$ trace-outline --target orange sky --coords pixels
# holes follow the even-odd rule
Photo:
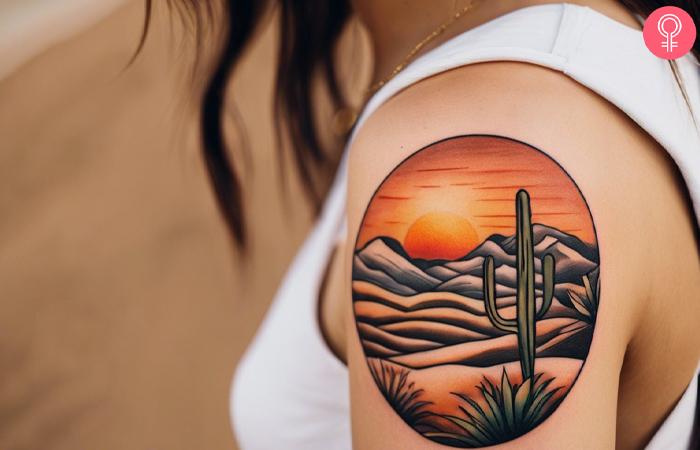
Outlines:
[[[472,224],[480,242],[495,233],[510,235],[515,232],[515,213],[514,198],[518,189],[523,188],[530,192],[533,223],[543,223],[574,235],[589,243],[595,243],[594,229],[586,204],[571,179],[555,162],[540,152],[520,143],[498,137],[467,136],[447,140],[433,145],[419,152],[402,163],[382,184],[371,201],[363,221],[357,243],[358,249],[376,236],[390,236],[405,244],[406,233],[416,220],[430,213],[445,213],[463,218]]]

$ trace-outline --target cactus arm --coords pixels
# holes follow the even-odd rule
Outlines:
[[[543,300],[540,309],[537,313],[536,317],[538,320],[542,318],[550,308],[552,302],[554,291],[554,284],[555,262],[554,258],[551,254],[547,254],[542,258],[543,276]]]
[[[516,320],[508,320],[503,318],[497,310],[495,290],[495,276],[494,261],[492,256],[488,256],[484,262],[483,267],[483,286],[484,300],[486,312],[493,326],[502,331],[507,332],[516,333],[518,329]]]

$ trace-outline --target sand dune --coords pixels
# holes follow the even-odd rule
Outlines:
[[[407,367],[417,369],[449,364],[460,364],[478,367],[486,367],[505,362],[518,361],[517,340],[516,335],[510,334],[482,341],[476,341],[446,346],[433,350],[394,356],[388,359],[391,361]]]
[[[517,335],[512,334],[502,336],[480,341],[474,341],[445,346],[435,349],[394,356],[389,359],[399,364],[413,368],[421,368],[449,364],[462,364],[473,366],[484,367],[519,360]],[[558,357],[562,356],[575,357],[586,357],[580,352],[587,350],[590,337],[588,325],[574,319],[562,318],[540,320],[537,324],[537,335],[536,339],[538,355]]]
[[[422,320],[457,326],[472,331],[489,336],[498,336],[505,333],[493,327],[488,317],[472,314],[459,309],[447,307],[438,307],[414,311],[405,312],[373,301],[356,301],[353,303],[356,320],[378,326],[410,320]]]
[[[592,338],[593,329],[585,323],[580,326],[572,326],[562,331],[562,333],[554,337],[546,343],[537,348],[537,355],[542,357],[555,356],[565,354],[573,358],[586,359]]]
[[[365,352],[368,357],[388,358],[395,355],[400,354],[397,351],[389,349],[385,347],[380,344],[374,342],[362,340],[362,345]]]
[[[456,394],[464,394],[483,404],[487,401],[477,387],[487,380],[499,385],[504,369],[512,383],[522,383],[521,351],[516,333],[500,331],[487,316],[484,300],[483,261],[489,255],[495,261],[496,307],[500,316],[507,320],[515,319],[518,311],[517,300],[516,237],[492,235],[470,253],[457,260],[429,260],[412,258],[396,239],[383,236],[376,238],[356,252],[353,274],[353,306],[364,351],[369,363],[376,369],[377,364],[394,367],[403,375],[407,375],[418,401],[427,401],[428,415],[413,426],[418,432],[439,431],[463,432],[444,415],[463,415],[459,408],[466,402]],[[551,401],[556,402],[567,393],[579,372],[587,355],[594,329],[571,304],[569,292],[585,295],[582,277],[593,276],[596,282],[597,252],[575,237],[546,226],[534,225],[534,294],[537,311],[542,305],[542,256],[547,253],[555,258],[554,295],[551,306],[535,324],[535,373],[544,374],[541,379],[550,381],[555,394]],[[387,379],[377,382],[386,388]]]
[[[447,306],[464,310],[473,314],[484,315],[485,313],[483,301],[467,297],[451,292],[428,292],[407,296],[396,294],[371,283],[360,281],[353,281],[352,285],[353,291],[353,298],[357,300],[371,300],[391,306],[396,309],[404,311],[415,310],[433,307]]]
[[[400,311],[408,311],[440,307],[447,307],[459,309],[481,316],[486,316],[484,301],[452,292],[428,292],[417,294],[401,295],[371,283],[363,281],[352,281],[354,301],[372,301],[386,305]],[[576,311],[560,302],[559,297],[567,297],[566,291],[571,290],[581,295],[586,295],[582,287],[566,283],[555,287],[555,292],[559,296],[555,297],[549,310],[545,317],[577,317]],[[515,307],[516,297],[512,295],[506,296],[502,295],[497,297],[496,303],[502,316],[506,318],[515,318]],[[543,299],[539,296],[536,300],[538,309]]]
[[[370,341],[381,345],[389,349],[404,353],[408,353],[425,351],[435,349],[442,346],[443,344],[425,339],[421,339],[398,336],[369,324],[361,322],[357,324],[359,333],[363,341]]]
[[[427,292],[410,295],[400,295],[374,284],[364,281],[352,281],[353,295],[354,300],[369,300],[388,305],[400,310],[405,311],[444,306],[457,308],[478,315],[486,314],[483,300],[446,291],[434,292]],[[496,301],[498,309],[514,305],[516,300],[514,295],[499,296]]]
[[[409,295],[401,295],[366,281],[354,280],[353,285],[353,305],[364,350],[368,357],[381,357],[403,366],[416,369],[442,365],[465,365],[475,367],[486,367],[518,361],[519,355],[517,335],[503,332],[494,326],[486,314],[483,301],[451,291],[432,291]],[[575,318],[575,311],[554,298],[550,308],[543,318],[537,322],[536,352],[539,357],[567,357],[579,359],[585,358],[592,336],[592,330],[589,325]],[[499,314],[508,320],[516,316],[515,296],[497,298]],[[537,308],[541,306],[542,298],[537,298]]]
[[[445,344],[453,344],[468,341],[472,341],[484,339],[489,337],[487,335],[452,325],[424,320],[409,320],[405,321],[382,325],[380,328],[399,336],[413,337],[433,340]]]

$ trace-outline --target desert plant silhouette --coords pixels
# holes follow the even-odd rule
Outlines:
[[[523,380],[530,379],[534,376],[536,321],[542,318],[551,305],[554,289],[554,257],[549,253],[542,258],[543,292],[543,298],[540,310],[536,311],[534,267],[533,232],[531,219],[530,198],[527,190],[521,189],[516,193],[516,238],[517,252],[516,256],[517,274],[516,319],[504,319],[497,310],[496,300],[494,259],[489,255],[483,263],[484,299],[487,314],[494,327],[505,332],[516,333],[518,338],[519,355]]]
[[[598,277],[594,288],[591,282],[592,275],[587,273],[582,279],[585,290],[585,296],[572,291],[568,291],[568,295],[571,302],[574,307],[581,315],[583,320],[589,323],[593,324],[596,320],[599,302],[600,284],[600,278]]]
[[[495,384],[486,378],[480,383],[479,390],[483,399],[482,404],[463,394],[455,393],[465,404],[458,407],[464,416],[447,415],[442,416],[464,432],[456,433],[446,431],[425,433],[425,436],[444,444],[468,448],[494,445],[514,439],[530,431],[547,418],[556,407],[559,401],[551,399],[561,388],[548,389],[554,378],[543,380],[542,374],[538,374],[520,384],[512,383],[504,368],[500,383]]]
[[[387,401],[405,422],[415,428],[421,424],[431,413],[424,408],[433,403],[428,401],[421,401],[420,398],[424,391],[416,388],[414,383],[408,381],[409,370],[388,364],[381,360],[377,360],[369,363],[370,372],[382,394]]]

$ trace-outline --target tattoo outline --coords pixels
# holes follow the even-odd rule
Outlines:
[[[403,160],[380,184],[366,209],[354,247],[352,280],[355,323],[371,376],[385,399],[408,425],[425,437],[439,443],[462,448],[477,448],[511,441],[535,428],[554,412],[572,388],[586,360],[593,335],[600,297],[599,255],[595,228],[588,205],[577,185],[557,162],[540,150],[514,139],[489,135],[468,135],[449,138],[424,147]]]

